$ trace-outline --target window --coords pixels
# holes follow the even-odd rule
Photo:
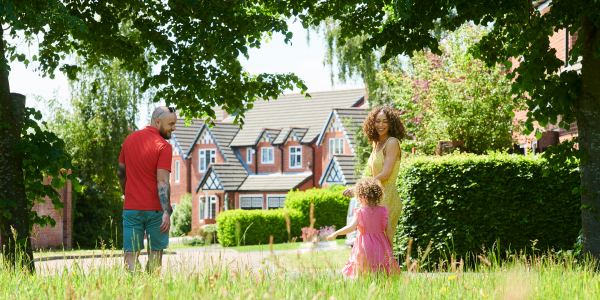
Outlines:
[[[333,155],[338,154],[343,154],[344,152],[344,138],[330,138],[329,141],[329,158],[333,157]]]
[[[198,204],[199,210],[199,219],[201,220],[205,218],[204,212],[205,200],[205,196],[199,196],[199,206]]]
[[[290,147],[290,156],[289,160],[290,168],[301,168],[302,166],[302,147],[300,146],[293,146],[295,147]]]
[[[177,203],[171,203],[172,212],[171,213],[171,219],[173,216],[173,212],[174,212],[177,205]]]
[[[217,196],[209,196],[208,211],[208,218],[211,219],[215,219],[216,217],[216,200]]]
[[[247,164],[252,164],[253,155],[254,149],[250,148],[247,148],[246,159]]]
[[[200,150],[199,151],[199,173],[204,173],[208,168],[209,164],[217,162],[216,161],[216,149],[202,149]]]
[[[271,209],[284,207],[285,194],[280,196],[268,196],[267,201],[267,205],[268,209]]]
[[[272,147],[263,147],[265,148],[261,148],[261,162],[264,164],[273,164],[274,162],[274,148]]]
[[[179,183],[180,181],[180,162],[179,160],[175,160],[175,172],[174,170],[175,183]]]
[[[263,199],[262,195],[258,195],[256,196],[244,196],[240,197],[240,208],[243,209],[251,210],[256,209],[262,209],[263,207]]]
[[[537,141],[533,141],[532,144],[532,154],[534,155],[536,154],[537,146]]]

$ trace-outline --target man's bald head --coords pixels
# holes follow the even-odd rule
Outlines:
[[[161,106],[156,108],[152,114],[151,121],[151,126],[157,128],[163,138],[167,139],[171,139],[171,134],[175,129],[175,123],[177,122],[177,118],[174,108],[171,113],[169,108],[165,106]]]

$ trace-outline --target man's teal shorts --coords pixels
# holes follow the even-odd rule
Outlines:
[[[144,249],[144,234],[146,233],[149,242],[149,250],[165,250],[168,246],[169,238],[169,234],[163,234],[158,230],[162,222],[163,211],[125,210],[123,210],[123,228],[124,232],[123,236],[124,240],[124,251],[139,251]]]

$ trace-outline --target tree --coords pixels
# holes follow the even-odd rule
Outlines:
[[[33,64],[42,75],[53,77],[57,68],[74,81],[81,67],[62,62],[69,54],[76,54],[92,67],[117,58],[126,70],[139,74],[143,83],[142,90],[152,87],[156,88],[156,100],[163,100],[169,105],[175,105],[185,117],[216,117],[211,107],[223,105],[229,114],[237,113],[236,122],[243,124],[244,113],[257,98],[275,99],[285,90],[297,86],[304,92],[307,88],[295,74],[267,74],[251,75],[242,68],[237,58],[241,55],[248,56],[248,47],[259,47],[265,37],[276,32],[286,35],[286,43],[293,37],[287,30],[286,18],[304,10],[300,3],[292,2],[244,1],[231,0],[219,1],[178,1],[110,0],[106,1],[4,0],[0,6],[0,15],[2,19],[0,51],[2,72],[0,76],[0,114],[6,129],[0,130],[0,170],[0,195],[8,213],[2,216],[2,240],[5,244],[14,236],[8,228],[12,225],[20,237],[27,237],[29,232],[25,185],[23,181],[23,155],[15,153],[16,145],[21,141],[22,117],[17,112],[24,112],[24,101],[12,101],[8,76],[10,72],[9,61],[19,60],[26,65]],[[19,52],[17,44],[39,43],[39,54],[31,56]],[[160,62],[159,73],[148,72],[149,67]],[[147,51],[153,52],[152,58],[145,55]],[[128,25],[129,31],[120,30]]]
[[[551,2],[549,12],[542,15],[530,1],[481,1],[453,0],[397,1],[334,1],[320,2],[310,9],[303,18],[305,22],[316,25],[328,18],[340,20],[342,41],[364,35],[370,36],[362,45],[361,53],[365,54],[386,47],[381,60],[386,61],[401,54],[410,55],[421,49],[430,49],[433,54],[441,54],[440,41],[432,33],[438,25],[453,32],[466,22],[493,26],[490,32],[471,48],[473,55],[489,64],[503,63],[510,69],[512,65],[508,58],[518,58],[520,64],[506,77],[513,80],[511,93],[524,101],[529,111],[524,130],[525,135],[534,131],[534,120],[543,126],[549,123],[568,129],[570,124],[577,120],[579,133],[578,150],[572,148],[573,142],[563,144],[546,154],[556,166],[568,159],[581,158],[580,165],[582,176],[581,184],[583,252],[600,259],[600,170],[600,116],[600,76],[597,71],[600,67],[600,2],[588,0],[556,0]],[[578,38],[569,54],[569,64],[575,64],[581,56],[581,74],[574,71],[558,72],[565,63],[556,57],[556,50],[550,47],[549,36],[561,29],[567,29],[571,35],[578,33]]]
[[[123,243],[116,237],[122,232],[122,222],[123,194],[116,176],[118,158],[124,140],[136,127],[136,120],[139,114],[138,107],[150,97],[140,92],[141,84],[140,75],[124,70],[121,62],[117,60],[104,62],[102,68],[85,65],[81,60],[77,59],[81,70],[78,75],[79,81],[70,81],[70,106],[64,107],[55,100],[49,102],[50,111],[48,123],[48,129],[65,141],[65,150],[73,157],[72,162],[77,169],[75,174],[87,188],[81,193],[73,193],[73,243],[84,248],[94,248],[101,242],[111,242],[116,246]]]
[[[500,65],[488,66],[468,53],[467,49],[481,39],[486,33],[486,29],[466,24],[454,32],[445,35],[440,46],[441,55],[432,54],[430,50],[417,51],[409,61],[398,58],[391,59],[383,70],[377,72],[377,81],[381,89],[374,94],[373,104],[388,102],[400,110],[408,132],[414,139],[408,139],[402,148],[408,149],[415,147],[427,154],[434,154],[439,140],[464,141],[463,151],[480,154],[485,152],[510,148],[513,142],[512,133],[520,131],[520,124],[512,120],[514,106],[510,94],[510,81],[505,77],[507,69]]]
[[[191,216],[192,208],[191,198],[192,200],[191,193],[187,193],[181,197],[179,203],[175,208],[172,217],[172,225],[170,234],[175,237],[187,235],[192,229],[192,214]]]

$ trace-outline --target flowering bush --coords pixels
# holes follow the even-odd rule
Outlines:
[[[318,232],[320,231],[313,228],[307,227],[305,227],[301,229],[302,233],[302,238],[304,243],[310,242],[314,242],[315,240],[313,239],[317,238]]]
[[[330,226],[326,226],[320,227],[321,228],[317,231],[319,232],[318,236],[318,240],[321,241],[326,241],[326,237],[335,232],[336,230],[336,226],[334,225]]]

